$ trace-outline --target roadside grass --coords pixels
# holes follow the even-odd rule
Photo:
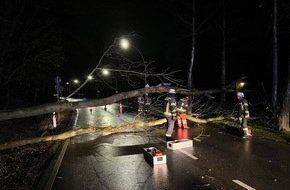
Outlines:
[[[249,128],[254,132],[257,133],[266,133],[278,136],[281,138],[283,138],[289,145],[290,143],[290,132],[279,131],[277,126],[269,125],[260,121],[261,120],[250,120],[248,123]],[[231,120],[221,120],[223,121],[220,121],[212,122],[216,124],[220,127],[229,128],[231,128],[236,130],[240,130],[241,128],[241,127],[237,121]]]

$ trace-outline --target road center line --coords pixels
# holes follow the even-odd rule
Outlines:
[[[179,149],[177,150],[184,154],[190,157],[195,160],[199,159],[198,158],[192,155],[185,151],[181,149]]]
[[[248,190],[255,190],[255,189],[244,183],[239,180],[232,180],[232,181],[241,186]]]
[[[76,113],[76,115],[75,120],[73,126],[73,128],[75,128],[78,120],[79,114],[79,110],[77,108]]]

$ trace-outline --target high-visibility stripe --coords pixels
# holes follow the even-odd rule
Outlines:
[[[244,183],[239,180],[231,180],[234,182],[244,188],[248,190],[256,190],[254,188]]]

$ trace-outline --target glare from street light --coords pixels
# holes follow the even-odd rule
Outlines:
[[[129,48],[130,44],[128,39],[124,38],[123,37],[120,41],[120,45],[122,49],[126,49],[125,50]]]
[[[242,87],[246,84],[244,82],[240,82],[240,86]]]
[[[78,83],[80,82],[76,79],[75,78],[74,83]]]
[[[135,47],[136,46],[130,44],[130,41],[126,38],[121,38],[120,41],[120,47],[125,50],[126,50],[131,47],[135,49],[140,55],[141,56],[145,69],[144,67],[145,74],[144,79],[145,77],[145,87],[147,84],[147,66],[145,62],[144,58],[142,54],[139,50],[139,49]]]
[[[92,80],[93,78],[90,74],[88,77],[89,80]]]
[[[102,69],[102,74],[106,76],[108,76],[110,72],[108,72],[110,71],[106,69]]]

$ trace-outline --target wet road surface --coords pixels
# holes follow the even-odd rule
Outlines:
[[[234,133],[230,133],[220,129],[200,125],[196,126],[190,125],[190,129],[181,129],[175,128],[174,135],[175,139],[186,138],[192,139],[197,136],[203,131],[204,136],[200,136],[199,141],[193,141],[193,147],[185,148],[178,150],[171,150],[166,148],[166,143],[164,139],[165,128],[163,126],[147,128],[137,132],[128,132],[103,136],[96,139],[97,135],[89,141],[88,136],[83,139],[73,139],[68,146],[64,157],[54,182],[52,189],[127,189],[246,189],[285,190],[290,188],[290,183],[288,179],[290,175],[289,163],[290,151],[289,145],[268,140],[254,134],[253,138],[246,140],[241,138]],[[90,119],[90,114],[85,110],[79,111],[79,118],[76,127],[85,125],[93,126],[100,122],[106,126],[112,122],[118,123],[125,120],[129,121],[134,118],[129,115],[120,116],[117,111],[110,111],[108,106],[108,117],[103,114],[103,120],[94,121],[94,119]],[[152,146],[160,149],[167,158],[167,163],[153,166],[144,159],[143,152],[143,148],[152,147]],[[115,115],[115,119],[111,118]]]

